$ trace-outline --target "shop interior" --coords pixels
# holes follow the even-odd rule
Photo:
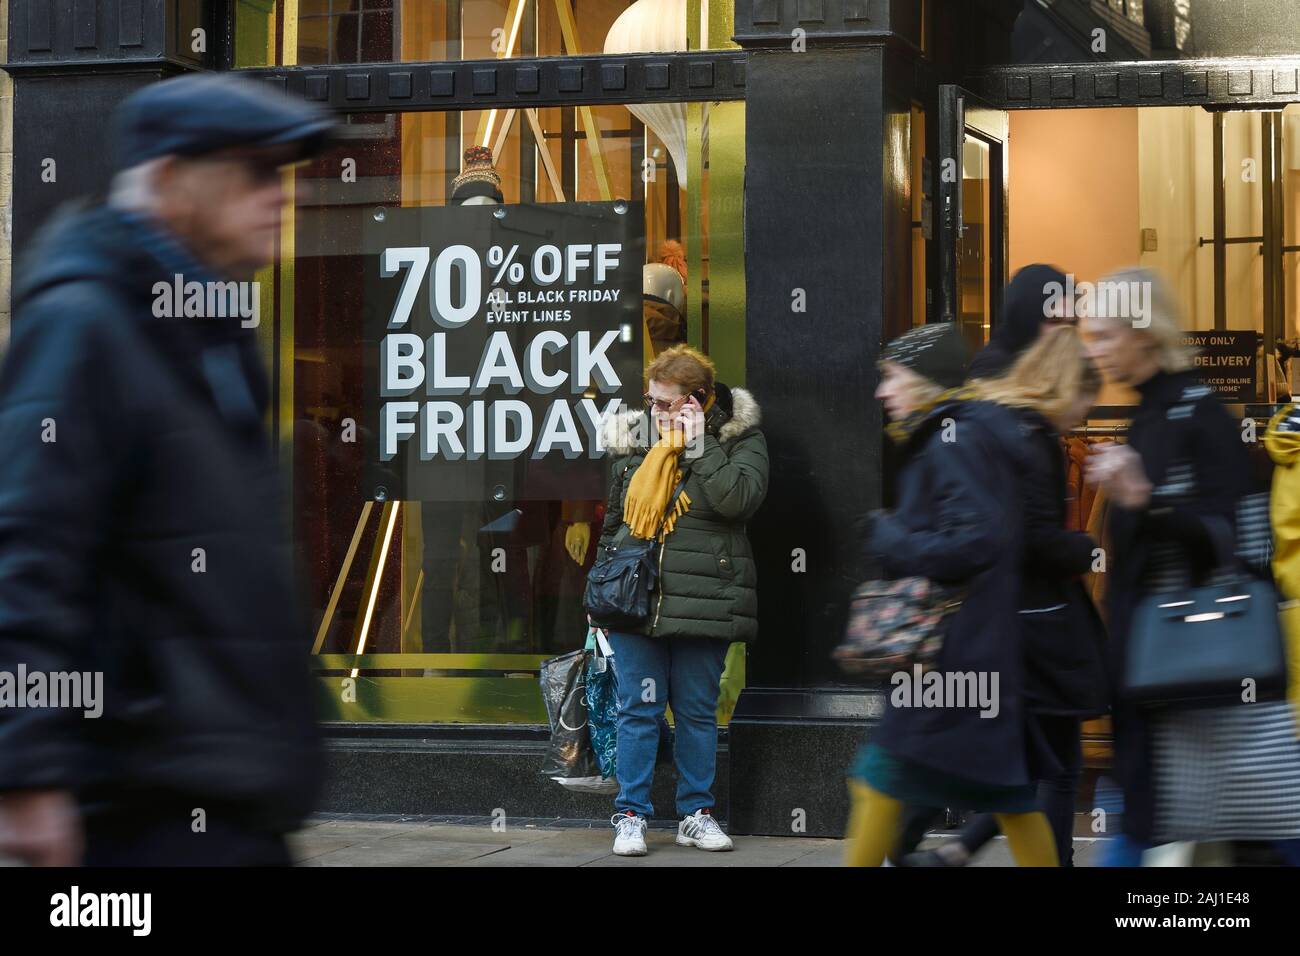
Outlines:
[[[1139,265],[1160,272],[1177,301],[1184,328],[1207,360],[1228,336],[1211,337],[1214,332],[1233,333],[1234,348],[1252,342],[1255,356],[1247,374],[1225,384],[1225,401],[1262,436],[1268,418],[1300,388],[1300,213],[1300,104],[1277,111],[1208,111],[1198,107],[1032,110],[1010,111],[1006,147],[1006,241],[1008,276],[1036,261],[1055,265],[1081,283],[1094,283],[1115,270]],[[963,228],[960,238],[960,321],[973,345],[987,340],[993,317],[989,251],[999,232],[989,212],[998,172],[990,169],[991,146],[970,130],[963,145]],[[1132,391],[1108,382],[1091,417],[1065,440],[1071,493],[1070,523],[1103,541],[1106,510],[1081,479],[1090,444],[1125,439],[1127,408],[1137,401]],[[1110,762],[1108,721],[1084,724],[1088,790]],[[1100,605],[1106,576],[1093,574],[1090,588]],[[1255,446],[1262,479],[1270,467],[1261,445]],[[1090,793],[1080,805],[1097,806]]]
[[[1095,282],[1113,270],[1137,265],[1159,271],[1176,297],[1188,332],[1255,331],[1261,344],[1254,394],[1243,404],[1285,401],[1292,391],[1291,359],[1300,333],[1300,104],[1279,111],[1232,111],[1212,113],[1200,108],[1126,108],[1011,111],[1008,118],[1008,274],[1034,262],[1053,263],[1082,283]],[[990,241],[988,146],[973,135],[964,144],[964,213],[960,321],[988,329],[987,245]],[[1101,398],[1104,406],[1130,404],[1134,398],[1111,385]],[[1267,361],[1262,351],[1270,330],[1273,347]]]

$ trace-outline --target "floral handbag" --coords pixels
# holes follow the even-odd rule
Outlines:
[[[922,577],[905,577],[892,580],[872,580],[859,585],[851,597],[845,639],[831,655],[846,673],[869,679],[885,679],[892,673],[909,670],[915,663],[927,668],[933,665],[940,652],[949,618],[960,608],[964,594],[958,589],[943,586]]]

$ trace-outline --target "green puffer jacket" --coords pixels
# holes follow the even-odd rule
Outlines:
[[[706,431],[695,458],[684,452],[682,464],[687,473],[684,491],[691,504],[660,548],[658,594],[653,598],[651,618],[637,632],[656,637],[708,637],[728,641],[753,641],[757,635],[757,572],[745,525],[764,500],[768,484],[769,461],[765,439],[759,428],[760,408],[749,392],[739,387],[732,389],[718,383],[716,402],[706,416]],[[606,419],[602,427],[604,442],[611,455],[611,484],[600,542],[602,547],[611,543],[622,523],[623,505],[629,483],[657,434],[647,412],[628,411]]]

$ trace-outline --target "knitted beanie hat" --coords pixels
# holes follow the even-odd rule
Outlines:
[[[954,388],[962,384],[965,378],[969,354],[964,338],[952,322],[918,326],[892,340],[882,351],[881,361],[895,363],[911,370],[946,389]]]
[[[505,201],[500,189],[501,179],[494,166],[492,151],[488,146],[469,146],[464,152],[464,166],[462,171],[452,182],[452,201],[462,201],[477,196],[488,196],[500,203]]]

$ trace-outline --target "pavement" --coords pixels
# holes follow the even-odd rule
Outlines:
[[[640,858],[615,857],[611,852],[613,831],[608,822],[552,820],[496,820],[489,817],[396,817],[333,815],[315,818],[290,838],[293,857],[299,866],[670,866],[828,867],[841,865],[844,849],[843,840],[800,836],[783,837],[737,836],[732,852],[707,852],[674,845],[676,825],[652,826],[647,835],[648,855]],[[976,858],[973,866],[1013,866],[1005,839],[999,837]],[[1101,841],[1094,838],[1075,838],[1076,866],[1096,866]],[[930,836],[922,846],[932,846],[954,836]]]
[[[648,856],[635,859],[612,855],[613,828],[605,821],[533,819],[495,821],[490,817],[331,815],[316,816],[289,838],[294,865],[317,867],[407,867],[418,866],[527,867],[531,866],[772,867],[834,867],[842,865],[844,841],[830,838],[734,836],[735,850],[728,852],[708,852],[674,845],[676,823],[652,824],[647,834]],[[978,867],[1013,866],[1005,839],[999,836],[970,865]],[[1075,866],[1097,866],[1102,843],[1101,839],[1075,837]],[[921,846],[930,847],[955,837],[955,833],[932,834]],[[0,856],[0,867],[19,865],[15,859]]]

